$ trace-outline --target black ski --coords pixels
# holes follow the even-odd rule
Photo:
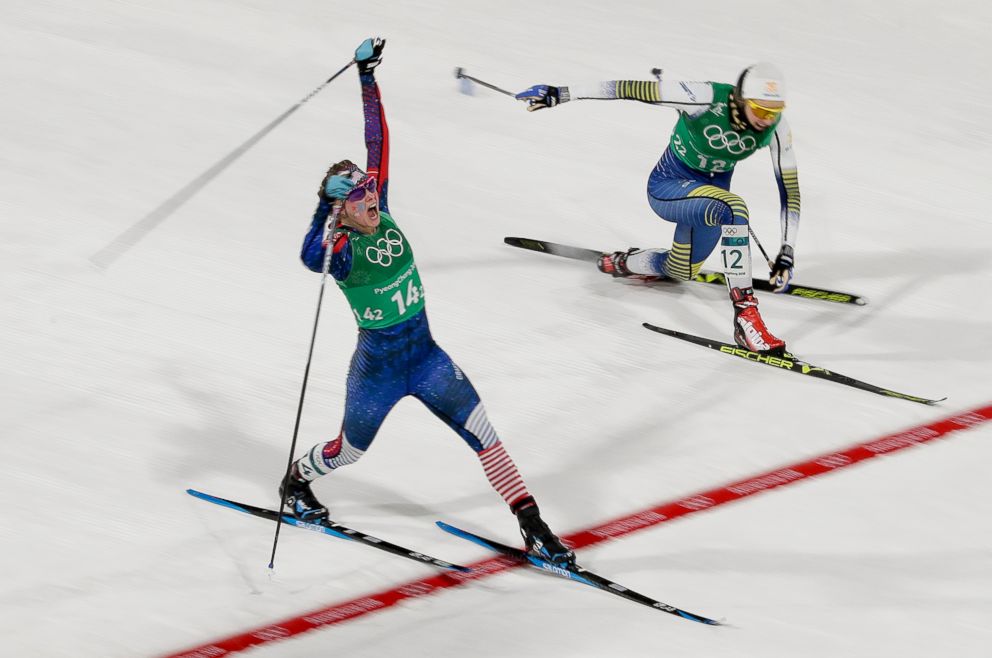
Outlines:
[[[701,616],[661,602],[636,592],[578,566],[565,566],[556,564],[533,555],[521,549],[515,548],[438,521],[437,525],[442,529],[454,535],[473,542],[483,547],[511,558],[527,563],[532,566],[560,577],[575,581],[643,605],[660,610],[693,621],[710,625],[721,625],[720,621]]]
[[[914,396],[890,390],[849,377],[808,363],[787,352],[783,356],[778,356],[751,351],[740,347],[735,344],[726,343],[653,325],[645,322],[643,326],[647,329],[750,361],[765,364],[775,368],[784,369],[800,374],[830,381],[886,396],[915,402],[928,405],[933,405],[946,400],[946,397],[936,400]]]
[[[504,242],[511,246],[544,253],[571,259],[595,263],[603,252],[595,250],[565,245],[534,239],[515,237],[505,237]],[[864,305],[868,302],[864,297],[848,293],[808,286],[790,284],[790,288],[781,295],[793,296],[845,304]],[[710,271],[701,271],[691,281],[726,286],[724,273]],[[773,290],[767,280],[754,278],[752,285],[754,289],[769,292]]]
[[[441,560],[365,534],[332,521],[308,522],[300,520],[288,514],[282,514],[281,521],[286,524],[328,535],[354,541],[403,557],[442,568],[465,572],[471,571],[466,567]],[[254,516],[274,521],[278,515],[276,511],[209,495],[193,489],[187,489],[187,493],[199,499]]]

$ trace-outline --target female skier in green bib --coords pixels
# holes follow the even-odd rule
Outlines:
[[[478,394],[466,376],[432,338],[426,315],[424,290],[409,242],[389,213],[387,198],[389,179],[389,133],[373,69],[380,63],[385,40],[367,39],[356,50],[363,104],[367,164],[365,172],[346,159],[330,167],[319,189],[319,202],[302,247],[301,258],[311,270],[322,272],[327,248],[331,248],[328,269],[347,299],[358,325],[358,340],[347,377],[347,394],[341,432],[332,440],[319,443],[293,464],[281,488],[291,512],[301,519],[326,518],[327,510],[315,497],[309,484],[318,477],[358,460],[370,446],[387,414],[401,398],[412,394],[462,438],[477,453],[487,478],[516,515],[528,551],[558,563],[574,563],[574,555],[543,522],[537,505],[489,421]],[[325,228],[336,207],[338,225],[332,236],[325,237]]]
[[[729,191],[735,165],[763,147],[769,147],[780,196],[781,249],[770,267],[770,280],[779,293],[786,289],[792,276],[800,207],[797,169],[790,131],[784,117],[785,89],[782,73],[772,64],[760,63],[743,70],[735,85],[712,82],[694,82],[661,78],[656,81],[609,80],[590,87],[535,85],[515,97],[528,103],[528,111],[549,108],[572,99],[626,99],[675,108],[680,115],[666,149],[648,179],[648,202],[659,217],[677,224],[671,250],[639,249],[603,254],[598,263],[600,270],[617,277],[644,276],[688,280],[695,276],[716,245],[720,243],[721,260],[734,309],[734,339],[740,347],[759,352],[784,353],[786,343],[770,333],[759,314],[752,287],[748,208],[741,197]]]

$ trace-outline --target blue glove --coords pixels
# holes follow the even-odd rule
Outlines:
[[[324,192],[327,197],[331,199],[345,199],[348,195],[355,185],[350,176],[340,175],[333,175],[328,178],[324,186]]]
[[[794,249],[788,244],[782,246],[780,251],[774,262],[769,262],[770,270],[770,275],[769,282],[774,288],[774,292],[781,293],[787,290],[794,273]]]
[[[376,37],[364,40],[355,51],[355,58],[360,74],[372,73],[381,61],[382,54],[385,44],[385,39]]]
[[[515,99],[527,102],[527,111],[533,111],[552,107],[570,100],[568,87],[558,87],[546,85],[534,85],[526,90],[515,95]]]

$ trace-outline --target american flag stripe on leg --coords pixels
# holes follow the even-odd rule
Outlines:
[[[479,453],[479,457],[487,477],[493,487],[511,508],[522,499],[530,495],[513,461],[505,450],[501,442],[497,439],[495,444]]]

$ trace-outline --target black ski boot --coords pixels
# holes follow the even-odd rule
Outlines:
[[[548,560],[556,564],[570,566],[575,564],[575,556],[548,527],[541,517],[538,505],[532,505],[516,512],[521,533],[526,545],[527,551],[538,557]]]
[[[291,514],[299,520],[316,523],[328,519],[328,509],[322,505],[311,490],[310,482],[298,478],[295,463],[290,472],[281,483],[279,489],[280,496],[284,497],[285,503]]]

